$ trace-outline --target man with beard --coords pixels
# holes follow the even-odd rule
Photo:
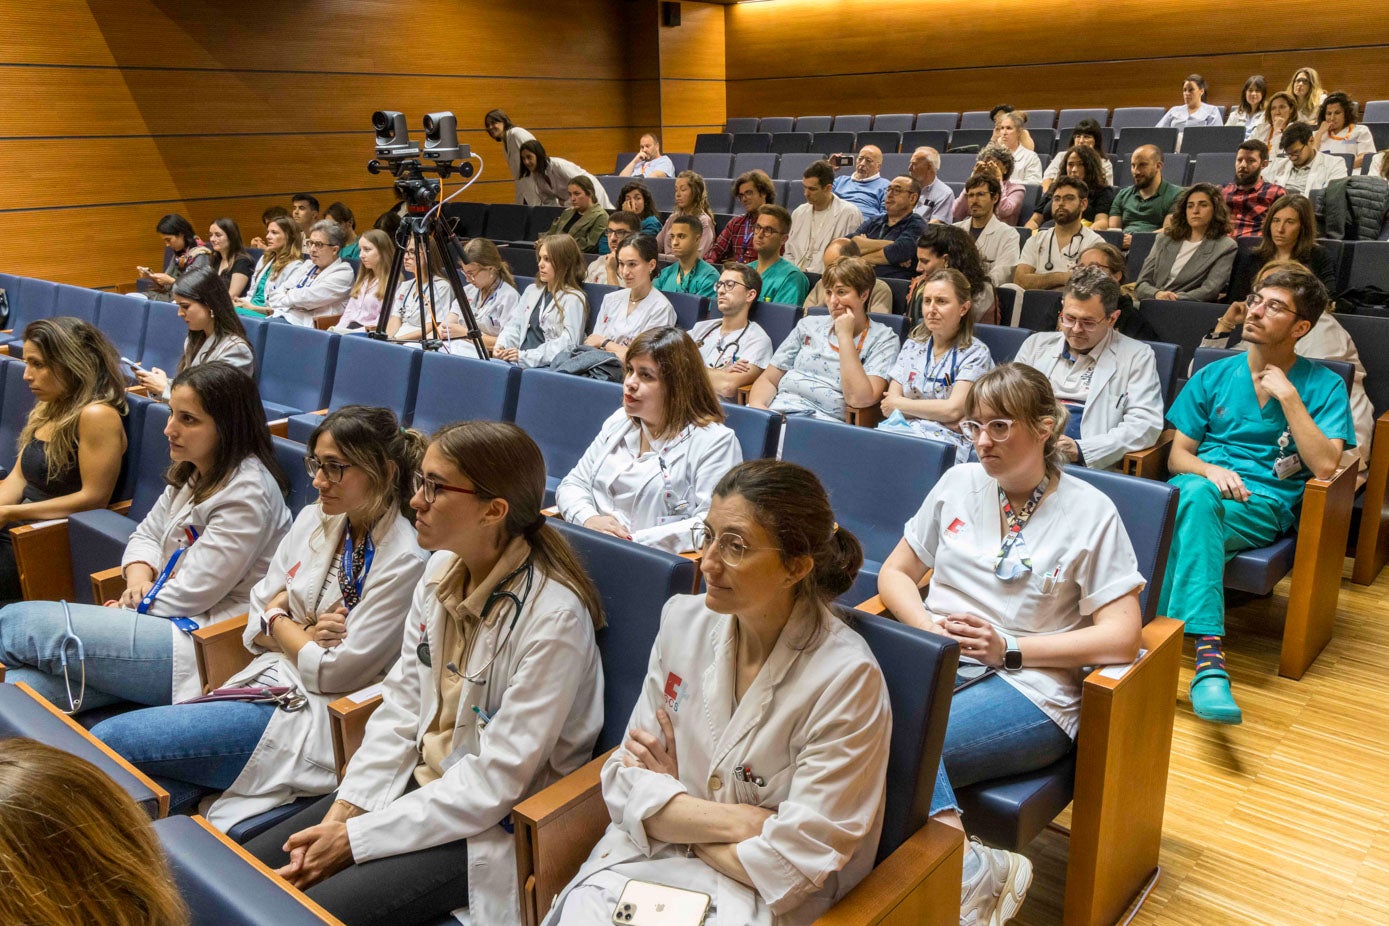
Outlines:
[[[1131,245],[1132,233],[1155,231],[1163,227],[1182,188],[1165,180],[1162,174],[1163,156],[1161,150],[1153,145],[1144,145],[1136,149],[1131,156],[1131,171],[1133,186],[1124,188],[1116,195],[1109,214],[1107,228],[1120,229],[1125,233],[1123,247],[1127,250]]]
[[[1025,290],[1060,290],[1065,286],[1082,253],[1103,240],[1097,233],[1084,226],[1082,216],[1088,202],[1089,191],[1084,181],[1066,176],[1057,180],[1051,189],[1054,225],[1031,236],[1024,246],[1013,276],[1013,284]]]
[[[1223,186],[1222,192],[1230,211],[1232,223],[1231,236],[1236,238],[1260,234],[1265,215],[1273,202],[1287,193],[1283,187],[1263,180],[1261,175],[1268,165],[1268,146],[1255,138],[1242,143],[1236,152],[1235,171],[1235,182]]]

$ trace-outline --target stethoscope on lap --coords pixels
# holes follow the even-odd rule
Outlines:
[[[485,624],[490,613],[499,602],[510,601],[514,607],[513,617],[498,641],[493,654],[486,664],[474,672],[461,672],[455,663],[450,662],[445,667],[449,672],[473,684],[486,683],[485,673],[497,659],[511,636],[532,590],[534,578],[534,566],[529,556],[525,562],[500,580],[488,597],[480,614],[481,624]],[[433,668],[427,626],[421,628],[424,635],[416,650],[417,656],[422,665]],[[524,586],[519,596],[505,588],[524,571],[525,575]],[[467,664],[477,638],[475,634],[463,656],[463,665]]]

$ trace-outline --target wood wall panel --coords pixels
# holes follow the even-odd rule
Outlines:
[[[660,50],[662,125],[666,151],[692,151],[696,133],[708,131],[720,131],[726,117],[726,57],[725,8],[715,4],[685,2],[681,4],[682,20],[680,27],[660,28]]]

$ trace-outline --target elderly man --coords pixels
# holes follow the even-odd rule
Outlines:
[[[919,147],[913,152],[908,168],[908,173],[922,187],[913,211],[928,223],[934,221],[951,222],[955,198],[953,190],[938,177],[940,154],[932,147]]]
[[[920,193],[920,185],[911,176],[900,176],[893,179],[887,188],[884,213],[866,220],[855,233],[853,239],[860,249],[861,255],[873,268],[879,279],[911,279],[914,274],[916,258],[915,242],[927,225],[913,210]]]
[[[833,184],[833,189],[836,195],[857,207],[866,219],[883,213],[885,208],[885,197],[888,181],[879,175],[883,157],[880,148],[867,144],[858,153],[853,174],[836,178]]]
[[[834,173],[829,161],[821,160],[809,165],[803,173],[802,183],[806,201],[793,211],[791,232],[786,244],[785,257],[801,270],[818,273],[824,270],[822,253],[832,240],[849,235],[863,223],[863,217],[858,208],[837,196],[833,191]]]

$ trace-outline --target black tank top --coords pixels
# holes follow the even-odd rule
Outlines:
[[[42,501],[75,493],[81,489],[82,483],[79,465],[76,458],[53,478],[49,478],[45,450],[47,442],[33,437],[25,447],[20,457],[20,467],[26,483],[22,498],[24,502]]]

